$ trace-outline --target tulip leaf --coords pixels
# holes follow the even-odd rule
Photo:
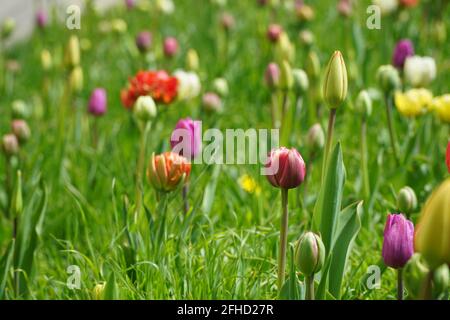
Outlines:
[[[208,215],[211,211],[214,200],[216,189],[218,178],[221,170],[221,166],[217,164],[214,168],[212,176],[205,189],[204,194],[202,205],[202,210],[206,216],[207,215]]]
[[[325,299],[326,294],[326,290],[328,286],[328,276],[331,264],[332,254],[330,254],[326,260],[323,269],[322,267],[321,279],[315,295],[316,300],[321,300]]]
[[[0,285],[0,299],[4,299],[5,289],[8,277],[8,274],[13,264],[14,252],[14,246],[15,240],[13,239],[9,245],[7,250],[5,254],[0,262],[0,274],[1,278]]]
[[[336,299],[340,299],[340,292],[342,281],[345,271],[345,266],[351,250],[352,241],[353,242],[361,227],[361,222],[360,218],[363,211],[362,200],[361,202],[355,203],[345,208],[339,215],[338,227],[332,250],[332,256],[329,277],[329,291]]]
[[[314,229],[320,231],[321,235],[327,254],[329,254],[337,223],[337,218],[340,211],[345,177],[345,171],[340,143],[337,143],[329,159],[326,169],[326,175],[320,191],[318,199],[315,206],[313,215],[314,219]]]

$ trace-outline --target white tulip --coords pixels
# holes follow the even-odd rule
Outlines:
[[[404,73],[406,81],[411,85],[415,87],[423,87],[428,85],[436,76],[436,64],[433,58],[429,57],[412,56],[407,58],[405,62],[404,69]]]
[[[374,0],[373,3],[375,5],[379,6],[382,14],[384,15],[389,14],[397,10],[399,4],[398,0]]]
[[[178,80],[179,84],[178,91],[178,98],[181,100],[187,100],[192,99],[196,97],[200,94],[201,88],[200,80],[198,76],[195,72],[187,72],[183,70],[175,70],[174,75]]]

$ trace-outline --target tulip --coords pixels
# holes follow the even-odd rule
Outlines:
[[[432,107],[432,110],[434,110],[441,121],[448,123],[450,123],[450,94],[445,94],[445,95],[434,98],[431,103]]]
[[[294,80],[291,67],[288,61],[284,60],[281,64],[281,68],[279,86],[281,89],[286,91],[291,89],[292,88],[294,84]]]
[[[293,83],[293,87],[295,92],[297,96],[299,96],[303,94],[308,90],[309,86],[309,82],[308,77],[305,71],[301,69],[294,69],[293,71],[292,69]]]
[[[277,64],[273,62],[267,66],[265,73],[265,77],[264,77],[266,85],[271,89],[275,89],[279,86],[280,78],[280,70]]]
[[[19,151],[19,145],[17,137],[12,133],[8,133],[10,134],[5,134],[2,139],[2,148],[5,155],[8,158],[12,156],[17,155]]]
[[[200,127],[201,123],[200,121],[195,121],[190,118],[185,118],[178,121],[173,132],[172,133],[170,142],[173,150],[176,146],[178,151],[179,150],[178,154],[192,160],[198,155],[201,149],[202,142],[201,131]]]
[[[299,32],[299,39],[302,44],[308,47],[311,46],[314,41],[314,34],[309,30],[303,30]]]
[[[400,4],[405,7],[411,7],[416,6],[419,2],[419,0],[400,0]]]
[[[134,8],[136,4],[136,0],[125,0],[125,4],[128,10],[130,10]]]
[[[12,115],[14,119],[25,119],[29,117],[31,113],[31,109],[30,108],[24,101],[20,100],[14,100],[12,104]]]
[[[385,226],[382,252],[383,260],[386,265],[398,270],[398,289],[397,294],[398,300],[403,300],[403,280],[402,269],[414,253],[414,226],[412,222],[408,220],[401,214],[389,214]]]
[[[163,47],[164,55],[169,58],[173,57],[177,52],[178,50],[178,41],[173,37],[167,37],[164,41]]]
[[[193,71],[197,71],[199,68],[199,57],[197,51],[193,49],[189,49],[187,53],[186,62],[186,66],[188,70]]]
[[[315,51],[310,51],[308,54],[305,64],[305,70],[310,80],[315,81],[319,78],[321,69],[319,57]]]
[[[306,300],[314,300],[314,274],[320,271],[324,265],[325,257],[325,248],[320,236],[312,232],[304,233],[297,242],[295,250],[295,263],[298,269],[305,275],[306,289]]]
[[[134,106],[134,113],[137,119],[145,123],[156,117],[157,111],[156,105],[152,97],[148,96],[140,96],[137,100]]]
[[[406,213],[408,217],[409,217],[412,212],[416,209],[417,205],[417,198],[415,193],[413,189],[407,186],[406,186],[399,191],[397,198],[397,206],[399,210],[400,211]]]
[[[202,103],[205,110],[205,111],[210,112],[222,112],[223,108],[223,106],[222,102],[220,98],[216,93],[212,92],[208,92],[203,95],[202,99]]]
[[[106,90],[103,88],[96,88],[91,94],[88,106],[88,112],[93,115],[95,116],[99,116],[103,115],[106,111],[107,107],[107,99]]]
[[[153,155],[147,170],[147,176],[150,183],[156,190],[163,192],[169,192],[175,190],[182,181],[188,179],[191,171],[191,164],[183,157],[175,153],[167,152],[160,155]]]
[[[172,0],[157,0],[156,5],[158,10],[163,13],[167,15],[169,15],[173,13],[175,9],[175,5]]]
[[[388,15],[392,13],[397,10],[398,6],[398,0],[373,0],[374,5],[376,5],[380,8],[382,15]]]
[[[446,157],[446,162],[449,174],[450,172],[450,140],[447,146]]]
[[[408,296],[415,299],[419,297],[422,287],[422,285],[429,271],[429,270],[419,253],[414,253],[413,255],[407,263],[404,268],[404,275],[405,287],[408,292]]]
[[[396,92],[394,98],[395,104],[399,112],[403,115],[407,117],[415,117],[424,113],[429,107],[432,103],[433,98],[432,94],[429,90],[421,88],[422,89],[411,89],[403,93],[399,91]]]
[[[313,20],[315,15],[313,8],[311,6],[301,3],[303,4],[298,5],[296,9],[296,13],[299,20],[307,22]]]
[[[47,71],[51,69],[52,65],[52,57],[49,51],[45,49],[41,51],[41,64],[44,71]]]
[[[65,55],[65,62],[70,68],[74,68],[80,64],[80,46],[78,38],[74,35],[72,35],[69,40],[66,50]]]
[[[372,111],[372,100],[367,90],[361,90],[358,95],[355,102],[355,111],[362,115],[363,117],[367,117],[371,115]]]
[[[10,35],[14,32],[16,25],[16,21],[12,18],[6,18],[1,26],[0,30],[0,34],[2,39],[6,39],[10,37]]]
[[[288,223],[288,190],[298,187],[305,180],[306,171],[306,167],[302,157],[295,148],[289,149],[283,147],[270,151],[265,168],[265,174],[270,182],[274,187],[281,188],[282,200],[282,216],[280,234],[280,243],[278,265],[278,287],[280,291],[284,283],[285,274],[287,239]]]
[[[277,42],[280,36],[283,31],[283,29],[280,25],[276,24],[270,24],[268,28],[267,35],[268,39],[272,42]]]
[[[42,29],[46,27],[48,23],[48,17],[46,11],[42,10],[39,10],[36,14],[36,23],[38,27]]]
[[[199,77],[195,72],[187,72],[183,70],[177,70],[174,72],[174,76],[178,81],[178,91],[177,95],[178,99],[183,100],[188,100],[192,99],[196,97],[200,94],[201,89],[201,85]]]
[[[450,265],[450,178],[448,178],[433,192],[426,202],[422,210],[415,236],[415,247],[416,251],[421,253],[430,266],[432,270],[445,263]]]
[[[94,300],[103,300],[104,298],[104,294],[106,283],[104,282],[100,283],[97,283],[93,289],[92,292],[92,296]]]
[[[275,54],[276,61],[281,62],[284,60],[289,61],[287,62],[293,63],[294,61],[293,62],[295,55],[295,47],[291,42],[286,32],[282,32],[279,36],[277,43],[276,41],[275,51],[274,56]]]
[[[437,299],[441,296],[445,297],[448,293],[450,281],[450,277],[449,268],[447,264],[443,264],[434,271],[433,276],[433,294]]]
[[[404,72],[405,80],[414,87],[425,87],[430,84],[432,80],[436,77],[436,64],[434,59],[430,57],[411,56],[406,59],[404,66]]]
[[[228,96],[229,92],[229,89],[227,80],[224,78],[216,78],[213,82],[213,87],[216,92],[222,97],[224,97]]]
[[[147,31],[143,31],[139,33],[136,38],[136,45],[140,52],[143,53],[147,52],[150,48],[152,43],[152,36],[151,32]]]
[[[111,23],[111,29],[114,33],[118,34],[122,34],[126,32],[128,27],[127,28],[127,23],[122,19],[113,19]]]
[[[340,14],[344,17],[348,17],[351,15],[352,11],[352,5],[351,0],[340,0],[337,5],[337,9]]]
[[[315,123],[309,130],[307,136],[306,142],[308,146],[312,149],[312,153],[323,148],[325,141],[325,137],[324,132],[320,124],[321,123]]]
[[[233,16],[232,15],[228,13],[224,13],[221,17],[221,24],[225,31],[227,31],[227,32],[234,28],[235,24],[235,20]]]
[[[392,59],[392,63],[395,67],[399,69],[403,69],[405,62],[407,58],[414,55],[414,50],[413,43],[408,39],[403,39],[398,42],[394,50]]]
[[[71,72],[69,76],[69,85],[72,92],[79,92],[82,90],[83,86],[84,79],[83,72],[82,68],[80,66],[76,66]]]
[[[12,121],[11,128],[12,133],[15,135],[20,143],[24,143],[28,141],[31,135],[31,132],[29,127],[26,121],[21,119],[17,119]]]

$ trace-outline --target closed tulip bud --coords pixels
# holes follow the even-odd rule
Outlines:
[[[5,134],[2,139],[2,147],[4,154],[8,157],[18,154],[19,150],[19,144],[17,138],[14,134],[10,133],[11,134]]]
[[[67,65],[71,68],[73,68],[79,65],[80,63],[80,47],[79,40],[77,36],[72,35],[69,40],[66,51],[65,55],[65,59],[66,65]]]
[[[442,264],[450,264],[450,196],[450,178],[448,178],[433,192],[426,202],[422,210],[415,236],[415,247],[416,251],[421,253],[432,269],[435,269]]]
[[[174,75],[178,81],[177,98],[180,100],[187,100],[192,99],[196,97],[200,94],[201,89],[201,85],[199,77],[195,72],[187,72],[183,70],[175,70]]]
[[[147,52],[150,48],[152,44],[152,37],[153,39],[151,32],[147,31],[143,31],[139,33],[136,38],[136,45],[138,49],[141,53],[143,53]]]
[[[389,214],[386,223],[384,231],[384,235],[382,253],[384,263],[388,266],[396,269],[403,268],[414,252],[414,226],[412,222],[408,220],[401,214]]]
[[[269,155],[268,160],[265,166],[265,173],[270,183],[275,187],[285,189],[292,189],[298,187],[304,180],[306,173],[306,168],[305,163],[301,155],[295,148],[289,149],[283,147],[272,150]]]
[[[347,72],[344,60],[340,51],[335,51],[329,62],[328,66],[326,70],[323,89],[323,93],[324,99],[330,109],[335,109],[341,105],[344,101],[346,97],[347,93],[347,85],[348,87],[347,78]]]
[[[436,64],[434,59],[430,57],[411,56],[406,59],[404,67],[404,75],[406,82],[415,87],[425,87],[431,83],[431,81],[435,79],[436,75]]]
[[[450,172],[450,141],[447,146],[446,157],[446,163],[448,170],[449,174]]]
[[[293,62],[295,54],[295,48],[293,44],[291,42],[286,32],[282,32],[280,35],[275,47],[275,53],[276,61],[280,62],[284,60],[286,60],[290,62]]]
[[[388,15],[396,11],[398,7],[398,0],[373,0],[374,5],[378,6],[380,8],[382,16],[383,15]]]
[[[264,77],[266,85],[271,89],[275,89],[278,88],[280,80],[280,70],[278,66],[279,65],[273,62],[267,66],[265,73],[265,77]]]
[[[157,0],[156,3],[157,9],[164,14],[169,15],[173,13],[175,9],[175,5],[172,0]]]
[[[189,49],[187,53],[186,62],[186,66],[188,70],[193,71],[197,71],[199,68],[199,57],[197,51],[193,49]]]
[[[307,232],[301,236],[297,242],[295,250],[295,263],[298,269],[306,276],[310,276],[320,271],[324,265],[325,257],[325,248],[320,236],[312,232]]]
[[[125,4],[127,9],[130,10],[134,8],[136,4],[136,0],[125,0]]]
[[[221,99],[216,93],[212,92],[208,92],[203,95],[202,99],[202,103],[205,110],[205,111],[210,112],[222,112],[223,108],[222,100]]]
[[[311,50],[308,54],[305,64],[305,70],[307,73],[309,79],[313,81],[317,80],[320,74],[320,61],[318,56],[316,52]]]
[[[229,92],[229,89],[227,80],[223,78],[216,78],[213,82],[213,87],[216,92],[221,96],[224,97],[228,96]]]
[[[399,191],[397,198],[397,206],[400,211],[405,213],[408,214],[413,213],[417,206],[417,198],[415,193],[413,189],[407,186],[406,186]]]
[[[36,25],[40,28],[42,29],[46,27],[48,23],[48,16],[45,10],[39,10],[36,14]]]
[[[221,17],[221,24],[225,31],[227,31],[227,32],[234,28],[235,24],[235,20],[233,16],[232,15],[228,13],[224,13]]]
[[[432,110],[434,110],[441,121],[448,123],[450,123],[450,94],[444,94],[444,95],[437,97],[435,97],[432,101],[431,106],[432,104]]]
[[[280,78],[279,87],[283,90],[291,90],[294,84],[294,79],[291,67],[289,63],[285,60],[281,63],[281,67]]]
[[[111,23],[111,29],[114,33],[118,34],[122,34],[126,32],[127,30],[127,26],[126,22],[122,19],[113,19]]]
[[[14,100],[12,104],[12,117],[15,119],[26,119],[30,116],[31,112],[31,110],[30,108],[24,101],[20,100]]]
[[[301,69],[294,69],[292,72],[293,76],[294,84],[293,83],[295,93],[299,96],[306,92],[308,90],[309,86],[309,82],[308,77],[305,71]]]
[[[103,300],[104,298],[104,292],[106,283],[104,282],[96,284],[92,291],[92,296],[94,300]]]
[[[408,296],[414,299],[418,299],[421,293],[424,280],[429,272],[429,270],[419,253],[414,253],[410,260],[407,263],[404,268],[404,280],[405,286],[408,292]]]
[[[315,14],[313,9],[311,6],[304,4],[299,4],[301,5],[297,6],[296,11],[297,17],[302,21],[310,21],[314,19]]]
[[[1,35],[2,39],[7,39],[13,33],[16,26],[16,23],[14,19],[10,18],[6,18],[3,23],[1,27]]]
[[[268,39],[272,42],[277,42],[280,36],[283,31],[283,29],[280,25],[276,24],[270,24],[268,28],[267,35]]]
[[[19,169],[16,174],[16,179],[14,188],[11,201],[11,207],[10,209],[13,217],[15,218],[20,217],[23,211],[23,207],[22,186],[22,177],[21,172]]]
[[[71,72],[69,76],[69,81],[70,87],[73,92],[79,92],[82,90],[84,81],[83,72],[82,68],[80,66],[76,66]]]
[[[450,282],[450,277],[449,268],[447,264],[443,264],[434,271],[433,282],[433,295],[437,298],[448,293]]]
[[[337,9],[340,15],[341,15],[344,17],[348,17],[351,15],[352,11],[352,5],[351,0],[340,0],[337,5]]]
[[[320,124],[316,123],[309,129],[306,142],[307,142],[308,147],[312,149],[314,153],[315,152],[322,149],[324,147],[325,141],[325,137],[324,132]]]
[[[47,71],[51,69],[52,65],[52,57],[49,51],[45,49],[41,51],[41,64],[44,71]]]
[[[19,142],[24,143],[28,141],[31,135],[31,132],[29,127],[26,121],[19,119],[15,119],[17,120],[13,120],[11,126],[12,132],[17,138]]]
[[[147,176],[151,185],[157,190],[163,192],[169,192],[175,190],[180,183],[189,177],[191,169],[191,165],[184,157],[172,152],[167,152],[160,155],[154,155],[153,153],[147,172]]]
[[[314,41],[314,34],[309,30],[303,30],[299,32],[299,39],[301,43],[302,44],[308,47],[312,45]]]
[[[370,116],[372,112],[372,100],[369,94],[366,90],[361,90],[357,97],[356,101],[355,102],[355,111],[366,117]]]
[[[106,113],[107,107],[107,97],[106,90],[103,88],[96,88],[91,94],[88,106],[88,112],[93,115],[96,116],[100,116]]]
[[[392,63],[395,67],[399,69],[403,69],[405,62],[407,58],[414,55],[414,50],[413,43],[408,39],[403,39],[398,42],[394,50],[392,59]]]
[[[190,118],[186,118],[178,121],[173,132],[172,133],[170,142],[173,151],[189,159],[194,159],[199,153],[201,149],[202,142],[201,131],[201,121],[195,121]]]
[[[156,117],[157,111],[156,105],[152,97],[148,96],[140,96],[136,101],[136,102],[133,109],[134,114],[138,120],[139,120],[145,123],[151,120]]]
[[[401,80],[398,71],[391,65],[383,65],[378,68],[377,73],[377,80],[379,84],[380,87],[385,94],[389,94],[397,89],[401,86]]]
[[[167,37],[164,41],[163,47],[164,55],[169,58],[174,57],[178,50],[178,41],[173,37]]]

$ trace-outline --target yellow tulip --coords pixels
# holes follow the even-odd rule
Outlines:
[[[397,91],[395,94],[395,104],[399,112],[403,115],[407,117],[415,117],[422,114],[428,109],[431,104],[433,98],[432,94],[429,90],[421,88],[423,89],[413,89],[409,90],[404,93]]]
[[[445,122],[450,123],[450,94],[445,94],[445,95],[438,97],[434,98],[432,102],[432,108],[437,114],[440,119]]]
[[[433,269],[445,263],[450,265],[450,178],[442,183],[430,196],[422,210],[422,213],[416,230],[415,239],[415,250],[421,253]]]

